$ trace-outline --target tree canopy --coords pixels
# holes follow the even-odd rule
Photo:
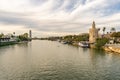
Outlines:
[[[111,34],[111,37],[117,37],[115,38],[120,37],[120,32],[115,32]]]

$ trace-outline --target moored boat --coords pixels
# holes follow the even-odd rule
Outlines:
[[[88,42],[80,42],[77,44],[81,47],[85,48],[89,48],[90,47]]]

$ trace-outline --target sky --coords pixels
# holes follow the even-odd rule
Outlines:
[[[88,33],[93,21],[97,22],[96,23],[96,27],[99,28],[101,28],[101,32],[103,27],[106,27],[106,31],[110,31],[111,26],[112,27],[116,28],[117,31],[120,31],[120,0],[0,0],[0,33],[5,33],[5,34],[14,32],[17,34],[21,34],[30,30],[32,30],[33,34],[33,37],[39,37],[52,36],[56,36],[72,34]]]

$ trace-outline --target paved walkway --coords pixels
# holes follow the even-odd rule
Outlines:
[[[106,44],[106,46],[117,48],[120,48],[120,44]]]

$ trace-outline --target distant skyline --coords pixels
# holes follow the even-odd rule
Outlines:
[[[0,33],[9,33],[16,32],[16,34],[20,34],[24,32],[29,32],[29,30],[32,30],[33,34],[33,37],[38,36],[36,37],[51,36],[60,35],[73,34],[84,33],[88,32],[90,27],[91,27],[93,21],[95,21],[97,27],[103,29],[101,28],[106,27],[107,29],[108,32],[112,26],[113,27],[114,27],[118,30],[116,31],[120,31],[120,0],[0,0]]]

